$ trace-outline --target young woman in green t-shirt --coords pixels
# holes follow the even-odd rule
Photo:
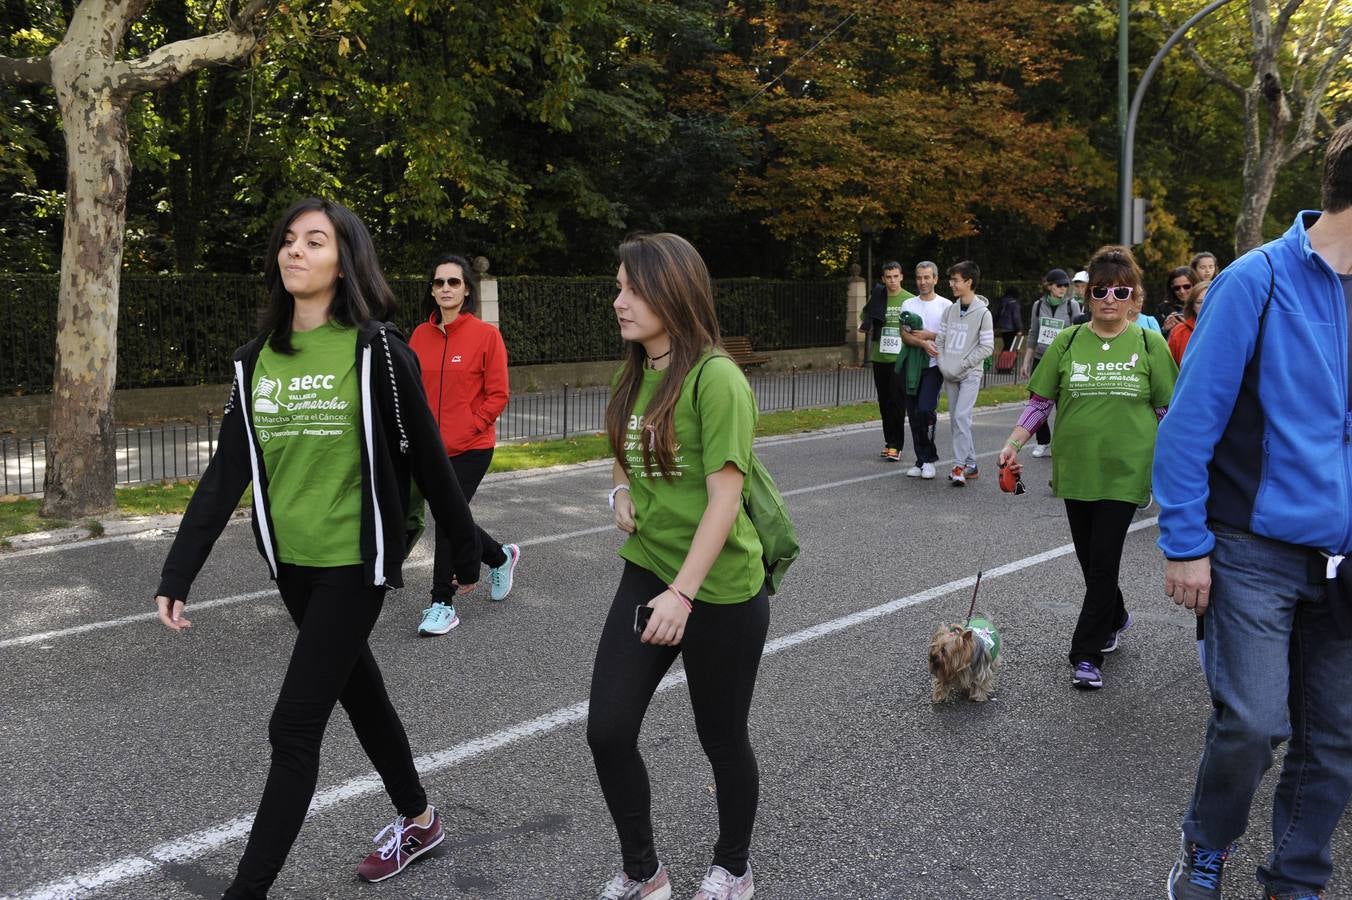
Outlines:
[[[1120,634],[1132,623],[1117,580],[1127,531],[1138,507],[1149,503],[1151,469],[1157,427],[1169,404],[1178,370],[1161,335],[1130,323],[1128,312],[1134,297],[1142,290],[1142,272],[1127,248],[1109,244],[1095,254],[1088,267],[1092,321],[1064,329],[1053,340],[1029,383],[1030,400],[998,458],[1001,468],[1016,463],[1019,450],[1056,406],[1058,452],[1053,458],[1053,491],[1064,503],[1086,590],[1069,652],[1075,688],[1090,690],[1102,688],[1104,655],[1117,649]]]
[[[480,557],[476,529],[423,396],[416,356],[385,321],[396,300],[380,269],[368,230],[350,210],[328,200],[310,198],[295,203],[275,225],[263,277],[272,298],[259,336],[235,353],[232,395],[223,416],[217,449],[182,519],[155,596],[160,623],[180,634],[192,626],[183,611],[191,585],[248,485],[252,484],[254,535],[297,633],[268,731],[272,752],[268,777],[235,878],[224,893],[227,900],[266,897],[298,834],[317,785],[322,738],[335,704],[340,701],[399,814],[356,870],[367,881],[383,881],[444,840],[440,815],[430,806],[400,720],[367,642],[389,588],[402,586],[401,567],[408,550],[406,527],[411,479],[415,480],[452,545],[455,575],[466,587],[479,579]]]
[[[601,787],[619,834],[623,866],[601,889],[605,900],[664,900],[672,895],[669,876],[654,849],[649,780],[636,744],[644,715],[657,686],[678,655],[683,658],[698,735],[714,772],[720,833],[696,900],[739,900],[754,891],[748,851],[758,802],[758,769],[747,726],[756,677],[770,619],[760,541],[742,506],[743,479],[750,466],[757,405],[743,374],[729,358],[714,354],[720,338],[708,272],[696,249],[675,234],[638,235],[620,245],[615,312],[628,349],[607,410],[607,430],[615,458],[610,499],[617,526],[630,535],[619,553],[627,561],[597,648],[589,704],[588,738]]]

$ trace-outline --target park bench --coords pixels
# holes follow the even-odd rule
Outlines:
[[[753,349],[749,338],[745,336],[723,337],[722,342],[724,348],[730,357],[742,368],[762,365],[770,361],[770,356],[762,354],[756,354]]]

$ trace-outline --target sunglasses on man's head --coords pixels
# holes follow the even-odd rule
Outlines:
[[[436,288],[440,288],[444,286],[448,286],[452,288],[460,287],[464,283],[462,279],[458,277],[452,277],[448,278],[433,278],[431,283]]]
[[[1193,286],[1192,284],[1185,282],[1180,283],[1176,283],[1172,285],[1172,289],[1177,292],[1190,290]]]
[[[1105,301],[1109,299],[1116,301],[1127,301],[1132,295],[1134,290],[1132,286],[1121,285],[1115,286],[1104,286],[1096,285],[1089,288],[1090,298],[1097,301]]]

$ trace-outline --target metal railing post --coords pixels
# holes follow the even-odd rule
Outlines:
[[[568,415],[568,391],[569,385],[565,383],[562,389],[562,401],[563,405],[562,420],[563,437],[567,439],[569,430]]]

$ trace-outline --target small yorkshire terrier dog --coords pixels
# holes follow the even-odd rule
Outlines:
[[[1001,643],[999,632],[989,620],[978,617],[969,619],[966,624],[955,623],[941,626],[934,632],[929,649],[929,668],[933,678],[933,702],[937,704],[944,701],[952,691],[966,693],[973,702],[986,702],[993,691],[995,676],[1002,663],[1000,655]]]

